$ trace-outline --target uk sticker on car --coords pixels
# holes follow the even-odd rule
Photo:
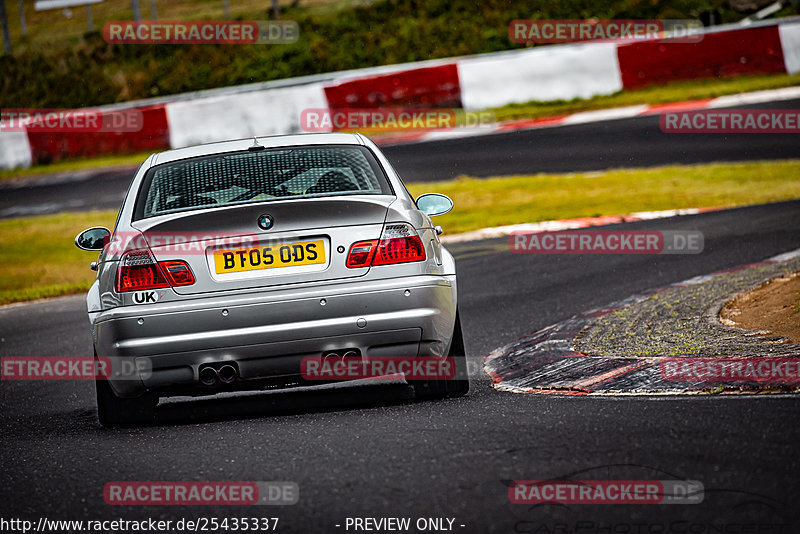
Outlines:
[[[141,291],[133,293],[132,296],[133,302],[136,304],[145,304],[154,303],[159,300],[159,295],[157,291],[153,290],[147,291]]]

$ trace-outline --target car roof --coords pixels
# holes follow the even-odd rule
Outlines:
[[[254,140],[266,148],[271,148],[292,146],[341,144],[364,145],[360,134],[344,133],[311,133],[307,134],[281,135],[259,137],[211,143],[170,150],[153,155],[150,165],[156,165],[178,160],[221,153],[243,151],[254,145]]]

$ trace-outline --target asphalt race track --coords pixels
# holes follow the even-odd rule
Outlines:
[[[643,117],[552,128],[528,130],[485,136],[392,146],[383,149],[403,178],[408,182],[446,180],[465,174],[481,177],[519,173],[590,171],[621,167],[641,167],[723,161],[742,161],[795,158],[800,157],[800,146],[794,136],[782,134],[666,134],[660,130],[658,116]],[[41,181],[28,181],[21,183],[0,183],[0,218],[92,209],[118,209],[135,170],[129,168],[124,170],[103,170],[77,173]],[[740,108],[777,109],[800,108],[800,100],[789,100]]]
[[[460,305],[471,368],[472,390],[466,398],[426,402],[406,401],[407,388],[397,386],[342,392],[264,394],[250,400],[225,399],[159,407],[159,425],[106,431],[96,424],[91,382],[3,382],[0,388],[1,451],[0,500],[3,517],[63,519],[168,519],[208,517],[279,517],[278,532],[344,532],[347,517],[437,517],[452,518],[454,532],[614,533],[619,532],[799,532],[800,461],[794,452],[800,439],[798,400],[789,396],[751,397],[579,397],[501,393],[493,390],[478,364],[489,350],[572,315],[644,290],[745,263],[753,262],[800,247],[800,201],[788,202],[626,225],[626,229],[702,230],[705,234],[705,251],[698,255],[644,256],[539,256],[510,254],[503,239],[451,246],[458,258]],[[115,507],[104,504],[103,487],[109,480],[212,480],[295,481],[300,487],[300,503],[281,507]],[[677,505],[511,505],[507,493],[507,481],[582,477],[592,480],[698,480],[705,486],[703,503]],[[88,355],[91,349],[81,296],[0,308],[0,355]]]

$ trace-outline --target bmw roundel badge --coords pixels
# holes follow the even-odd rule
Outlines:
[[[274,224],[274,218],[270,215],[264,214],[258,217],[258,226],[263,230],[268,230],[272,228]]]

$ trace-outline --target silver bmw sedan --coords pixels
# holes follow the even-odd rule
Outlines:
[[[465,394],[469,387],[458,308],[455,261],[441,243],[430,217],[449,212],[453,203],[444,195],[426,194],[415,200],[379,148],[363,135],[338,133],[268,137],[224,142],[172,150],[150,156],[136,172],[113,230],[92,227],[75,237],[79,248],[101,252],[93,266],[98,275],[86,297],[97,366],[104,370],[96,381],[98,414],[103,425],[128,424],[151,420],[160,397],[175,395],[207,395],[232,390],[291,387],[400,375],[420,398]]]

